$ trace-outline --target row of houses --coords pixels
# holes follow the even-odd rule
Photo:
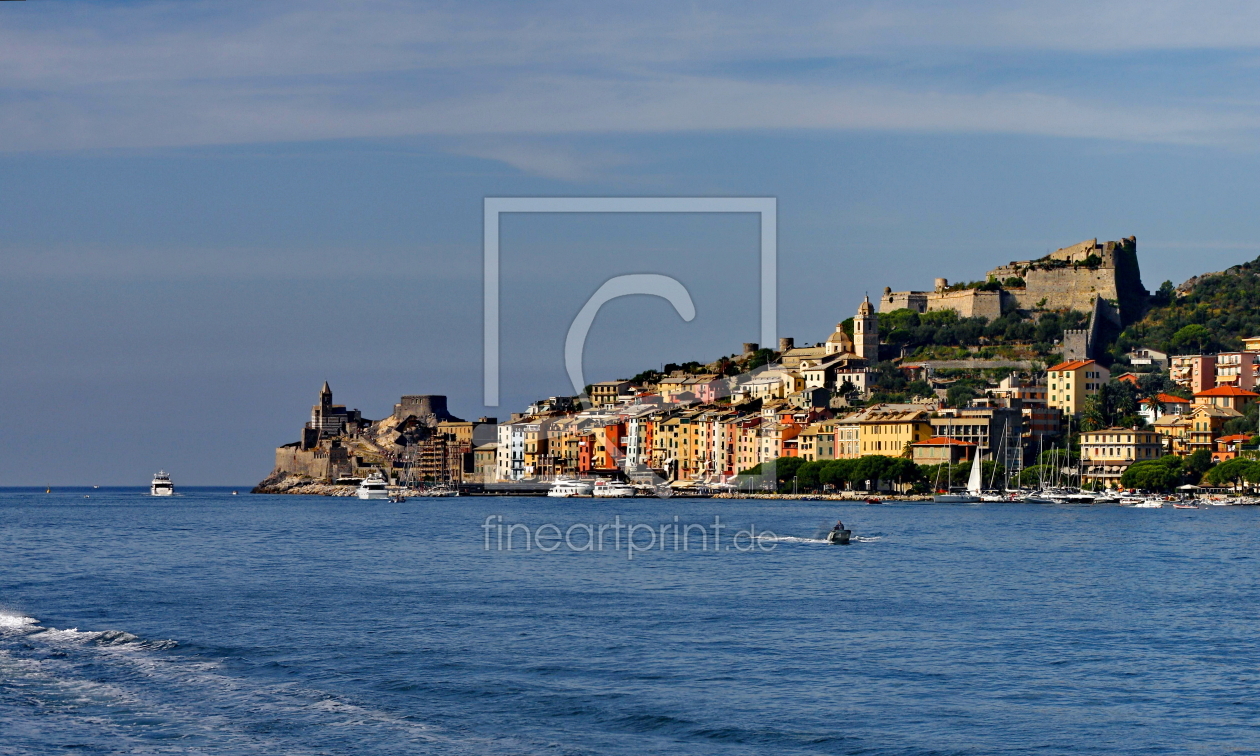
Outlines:
[[[1131,363],[1136,366],[1149,365],[1158,370],[1168,369],[1170,379],[1196,394],[1222,385],[1245,390],[1255,390],[1260,379],[1260,337],[1243,338],[1244,351],[1209,354],[1170,356],[1148,349],[1138,350],[1129,355]]]
[[[826,407],[802,408],[780,399],[732,404],[669,405],[634,403],[577,412],[524,418],[499,425],[499,443],[477,448],[479,468],[490,478],[490,459],[493,454],[493,478],[503,482],[580,475],[655,473],[669,480],[723,482],[761,463],[783,457],[800,457],[810,460],[859,458],[866,455],[907,456],[922,464],[965,461],[979,453],[1015,457],[1024,445],[1025,420],[1020,408],[979,406],[958,410],[942,409],[937,401],[912,404],[877,404],[844,414]]]

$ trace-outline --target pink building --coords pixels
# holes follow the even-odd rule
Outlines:
[[[1256,385],[1256,359],[1258,355],[1253,351],[1222,353],[1216,355],[1216,386],[1230,386],[1246,390],[1253,390]]]
[[[1196,394],[1216,387],[1216,355],[1183,355],[1171,357],[1170,377],[1175,382]]]

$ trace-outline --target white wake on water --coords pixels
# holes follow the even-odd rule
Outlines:
[[[497,749],[483,740],[445,735],[437,728],[385,710],[360,705],[333,694],[288,683],[258,681],[227,672],[222,661],[166,653],[177,646],[175,641],[148,641],[126,632],[50,628],[23,614],[0,610],[0,678],[8,682],[0,691],[0,721],[6,721],[18,753],[51,750],[67,738],[107,750],[141,754],[168,753],[172,738],[219,752],[310,754],[342,751],[347,737],[358,744],[362,752],[393,752],[437,748],[444,752],[492,752]],[[273,731],[279,721],[294,727],[293,735]]]
[[[760,535],[756,537],[760,541],[782,543],[794,543],[811,544],[832,545],[822,536],[812,538],[792,536],[768,536]],[[862,536],[852,535],[849,543],[869,543],[881,540],[883,536]]]

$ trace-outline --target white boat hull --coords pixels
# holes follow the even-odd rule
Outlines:
[[[594,484],[589,482],[581,481],[576,481],[571,480],[559,480],[553,483],[547,494],[548,497],[561,498],[588,497],[592,495],[594,488]]]
[[[636,496],[637,492],[632,486],[606,486],[604,487],[596,486],[593,492],[593,497],[604,498],[626,498]]]
[[[173,487],[151,487],[151,496],[173,496]]]
[[[977,503],[981,502],[981,497],[969,494],[938,494],[933,497],[934,503]]]
[[[387,488],[388,483],[386,479],[378,473],[374,473],[364,480],[356,490],[356,497],[362,500],[385,500],[389,498],[390,494]]]

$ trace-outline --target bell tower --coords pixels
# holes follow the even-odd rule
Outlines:
[[[877,315],[867,295],[859,308],[854,321],[854,349],[857,355],[867,361],[869,365],[875,364],[878,360],[879,332]]]

